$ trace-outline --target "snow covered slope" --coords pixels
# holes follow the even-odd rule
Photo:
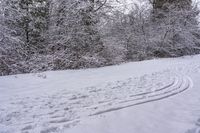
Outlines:
[[[200,131],[200,55],[194,56],[170,59],[159,59],[147,61],[123,64],[118,66],[113,66],[95,69],[61,71],[51,72],[46,72],[38,74],[29,74],[0,77],[0,133],[199,133]]]

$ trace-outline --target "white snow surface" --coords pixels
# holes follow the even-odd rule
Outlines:
[[[157,59],[139,62],[127,63],[116,66],[112,66],[95,69],[56,71],[33,74],[26,74],[0,77],[0,133],[200,133],[200,55],[169,59]]]

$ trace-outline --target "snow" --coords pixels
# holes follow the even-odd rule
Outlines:
[[[129,63],[125,63],[117,66],[112,66],[95,69],[56,71],[45,72],[41,73],[17,75],[0,77],[0,133],[123,133],[131,133],[200,133],[200,92],[199,88],[200,84],[200,55],[196,56],[188,56],[179,58],[157,59],[146,61]]]

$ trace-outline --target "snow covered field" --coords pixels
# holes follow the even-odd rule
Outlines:
[[[200,133],[200,55],[192,56],[170,59],[159,59],[147,61],[123,64],[118,66],[113,66],[95,69],[77,70],[46,72],[38,74],[29,74],[0,77],[0,133]]]

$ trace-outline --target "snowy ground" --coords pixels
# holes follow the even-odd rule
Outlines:
[[[200,55],[197,56],[185,57],[173,59],[160,59],[140,62],[121,64],[123,65],[93,69],[70,71],[47,72],[38,74],[33,74],[19,75],[0,77],[0,133],[200,133]]]

